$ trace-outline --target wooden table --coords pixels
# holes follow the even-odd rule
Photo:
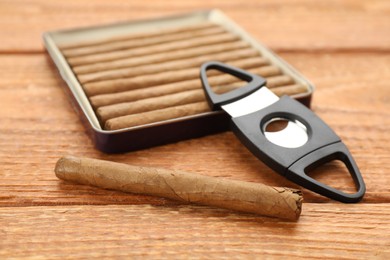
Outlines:
[[[290,1],[284,0],[254,1],[173,1],[44,1],[3,1],[0,6],[0,258],[74,258],[144,256],[155,258],[266,258],[375,258],[390,259],[390,6],[390,1]],[[65,155],[86,156],[137,165],[162,167],[233,179],[264,183],[268,185],[298,187],[273,172],[248,152],[230,132],[130,153],[115,155],[103,154],[95,149],[60,86],[61,82],[42,47],[41,33],[45,31],[167,15],[218,7],[255,37],[263,42],[294,66],[317,86],[311,108],[335,130],[349,147],[362,171],[367,185],[367,192],[362,202],[357,204],[344,204],[332,201],[303,189],[305,200],[301,217],[297,223],[253,215],[241,214],[215,208],[180,204],[160,198],[132,195],[62,182],[55,177],[53,169],[58,158]],[[346,190],[352,190],[352,183],[347,173],[338,164],[331,164],[315,174],[319,179]]]

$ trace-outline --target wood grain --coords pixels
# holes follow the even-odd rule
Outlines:
[[[0,257],[4,258],[11,255],[17,258],[50,258],[54,259],[85,258],[126,258],[130,255],[139,258],[145,257],[154,258],[208,258],[213,259],[228,255],[237,258],[286,258],[291,259],[314,258],[339,259],[343,258],[358,259],[386,259],[390,253],[388,242],[390,238],[389,209],[385,204],[357,204],[353,205],[337,204],[321,204],[307,203],[300,220],[296,223],[252,215],[236,214],[226,210],[192,206],[169,206],[159,207],[147,205],[105,206],[73,206],[6,208],[0,208]],[[377,216],[374,218],[367,217],[373,215]]]
[[[389,15],[390,5],[387,0],[375,0],[371,1],[355,0],[331,0],[320,3],[316,1],[298,0],[288,1],[284,0],[268,1],[249,0],[245,1],[186,1],[176,0],[170,1],[169,5],[164,1],[155,1],[148,3],[133,0],[129,1],[123,0],[108,2],[104,0],[97,0],[92,2],[75,0],[61,1],[53,1],[37,0],[27,3],[22,0],[5,0],[0,2],[0,30],[3,36],[0,51],[25,52],[41,52],[43,48],[40,39],[41,33],[45,31],[81,27],[132,20],[152,18],[205,9],[219,8],[255,37],[276,50],[304,51],[333,50],[361,50],[388,51],[390,47],[390,30]]]
[[[107,196],[108,192],[79,186],[76,190],[70,184],[63,184],[59,187],[53,172],[55,161],[61,156],[66,155],[87,156],[138,165],[162,167],[193,172],[202,174],[263,183],[275,186],[296,186],[274,173],[249,153],[239,142],[232,133],[225,133],[135,152],[117,155],[106,155],[95,150],[61,88],[59,79],[50,63],[41,55],[13,55],[0,57],[0,70],[7,72],[0,83],[0,93],[2,108],[0,112],[0,161],[2,168],[0,188],[2,192],[0,206],[73,204],[84,203],[92,204],[137,203],[140,199],[144,202],[150,199],[138,196],[127,196],[112,192],[108,193],[116,196]],[[284,58],[317,84],[317,89],[314,95],[313,108],[342,138],[349,147],[361,169],[367,185],[367,192],[364,202],[390,202],[390,188],[386,181],[389,168],[390,153],[388,147],[390,140],[390,95],[388,87],[390,55],[363,53],[359,55],[349,54],[281,54]],[[347,173],[337,178],[336,170],[333,174],[320,174],[332,184],[351,191],[353,186]],[[323,202],[329,200],[304,190],[305,202]],[[330,169],[337,169],[336,165],[329,165]],[[157,199],[156,204],[165,203]],[[30,107],[21,113],[23,107]],[[329,172],[329,168],[323,169]]]
[[[217,0],[209,3],[197,1],[154,1],[152,6],[138,1],[24,1],[0,1],[0,72],[0,192],[0,258],[126,258],[130,256],[156,258],[220,258],[228,256],[234,258],[265,258],[388,259],[390,255],[390,211],[390,87],[390,28],[389,15],[390,5],[388,1],[328,1],[324,2],[299,0],[255,1],[238,2]],[[161,167],[219,177],[297,188],[294,184],[277,175],[249,153],[230,132],[223,133],[125,154],[107,155],[95,149],[61,87],[63,83],[44,54],[40,36],[44,31],[152,17],[209,8],[217,6],[255,37],[268,45],[316,85],[312,106],[313,110],[335,130],[349,147],[361,170],[367,185],[367,194],[360,204],[340,204],[303,189],[305,201],[301,218],[296,224],[275,219],[234,213],[219,209],[186,205],[159,198],[132,195],[62,182],[55,178],[53,171],[55,163],[60,156],[69,155],[97,158],[136,165]],[[336,162],[313,173],[315,177],[339,188],[352,191],[352,182]]]

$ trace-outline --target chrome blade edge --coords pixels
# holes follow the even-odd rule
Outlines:
[[[252,113],[262,109],[278,101],[279,97],[277,96],[271,91],[266,87],[262,87],[262,88],[243,98],[234,102],[221,106],[221,108],[233,117],[237,117]]]

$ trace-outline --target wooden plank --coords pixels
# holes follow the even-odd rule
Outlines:
[[[28,2],[15,0],[0,1],[0,34],[2,41],[0,52],[41,52],[43,48],[40,37],[43,32],[52,30],[65,29],[140,19],[152,18],[175,14],[215,8],[219,8],[232,18],[255,37],[276,50],[301,50],[305,51],[332,50],[361,50],[388,51],[390,47],[390,26],[389,17],[390,3],[386,0],[365,1],[361,0],[351,0],[341,1],[335,0],[323,2],[299,0],[289,1],[284,0],[270,1],[262,1],[250,0],[242,2],[234,2],[221,0],[210,2],[173,0],[168,6],[165,1],[154,1],[149,6],[139,1],[130,1],[123,0],[112,2],[97,0],[92,3],[78,0],[58,1],[37,0]]]
[[[247,1],[239,2],[217,0],[211,2],[189,1],[154,1],[148,5],[142,2],[122,0],[108,2],[104,0],[84,1],[5,0],[0,2],[0,69],[2,73],[0,84],[0,258],[123,258],[133,257],[168,258],[259,258],[389,259],[390,255],[389,187],[390,135],[390,54],[390,1],[332,0],[324,2],[300,0]],[[354,204],[340,204],[304,190],[305,201],[299,222],[288,222],[277,219],[235,213],[220,209],[180,204],[159,198],[132,195],[62,182],[55,178],[53,171],[56,160],[63,155],[86,156],[138,165],[162,167],[227,178],[264,183],[269,185],[298,187],[274,173],[249,153],[237,140],[232,133],[225,133],[135,152],[115,155],[99,153],[93,146],[78,118],[60,87],[63,83],[43,54],[41,34],[45,31],[156,17],[218,7],[256,38],[268,45],[317,85],[313,101],[313,110],[327,121],[351,149],[367,183],[367,193],[362,203]],[[340,188],[350,190],[351,182],[337,164],[331,164],[314,173],[316,177]]]
[[[261,257],[299,259],[305,258],[348,259],[387,259],[390,255],[390,223],[388,218],[390,210],[386,204],[316,204],[310,203],[305,205],[301,219],[297,223],[252,215],[236,214],[226,210],[205,207],[183,206],[158,207],[145,205],[103,206],[76,206],[0,208],[0,258],[14,257],[19,258],[42,258],[59,259],[100,257],[120,258],[127,257],[178,258],[224,258],[227,254],[239,258],[254,258]]]
[[[62,183],[55,178],[53,171],[56,160],[63,155],[85,156],[138,165],[162,167],[227,178],[264,183],[268,185],[298,187],[274,173],[245,149],[231,132],[225,133],[135,152],[115,155],[109,155],[98,152],[93,146],[77,116],[69,104],[68,99],[60,87],[61,81],[53,66],[42,55],[2,55],[0,59],[0,70],[4,73],[0,85],[0,168],[0,206],[54,205],[69,204],[141,204],[148,203],[159,205],[173,203],[162,199],[131,195]],[[390,75],[388,68],[390,55],[370,53],[355,54],[317,54],[281,53],[283,57],[317,85],[313,101],[313,109],[330,124],[350,148],[365,178],[367,185],[367,192],[364,202],[390,202],[390,188],[387,181],[390,155],[388,147],[390,143],[390,92],[388,86]],[[332,165],[315,175],[339,188],[350,190],[353,186],[347,174],[337,176],[340,170],[337,165]],[[323,202],[328,200],[304,189],[305,202]]]

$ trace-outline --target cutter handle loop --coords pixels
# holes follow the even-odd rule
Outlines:
[[[212,110],[217,110],[221,109],[221,106],[238,100],[254,92],[259,89],[266,84],[266,80],[263,78],[254,74],[249,73],[244,70],[234,67],[228,65],[220,62],[214,61],[204,63],[201,67],[200,74],[201,80],[207,99],[209,105]],[[207,74],[207,70],[211,69],[218,70],[222,72],[227,73],[240,79],[249,82],[245,86],[226,93],[220,94],[216,94],[212,89],[208,81]]]
[[[291,179],[296,183],[310,190],[312,190],[322,195],[341,202],[348,203],[354,203],[360,201],[364,196],[366,189],[365,184],[358,167],[347,147],[342,142],[338,142],[333,144],[323,147],[302,158],[289,167],[285,176],[289,179]],[[357,192],[352,194],[344,192],[317,181],[306,174],[308,172],[324,164],[334,160],[340,160],[345,164],[350,174],[353,179],[357,189]]]

